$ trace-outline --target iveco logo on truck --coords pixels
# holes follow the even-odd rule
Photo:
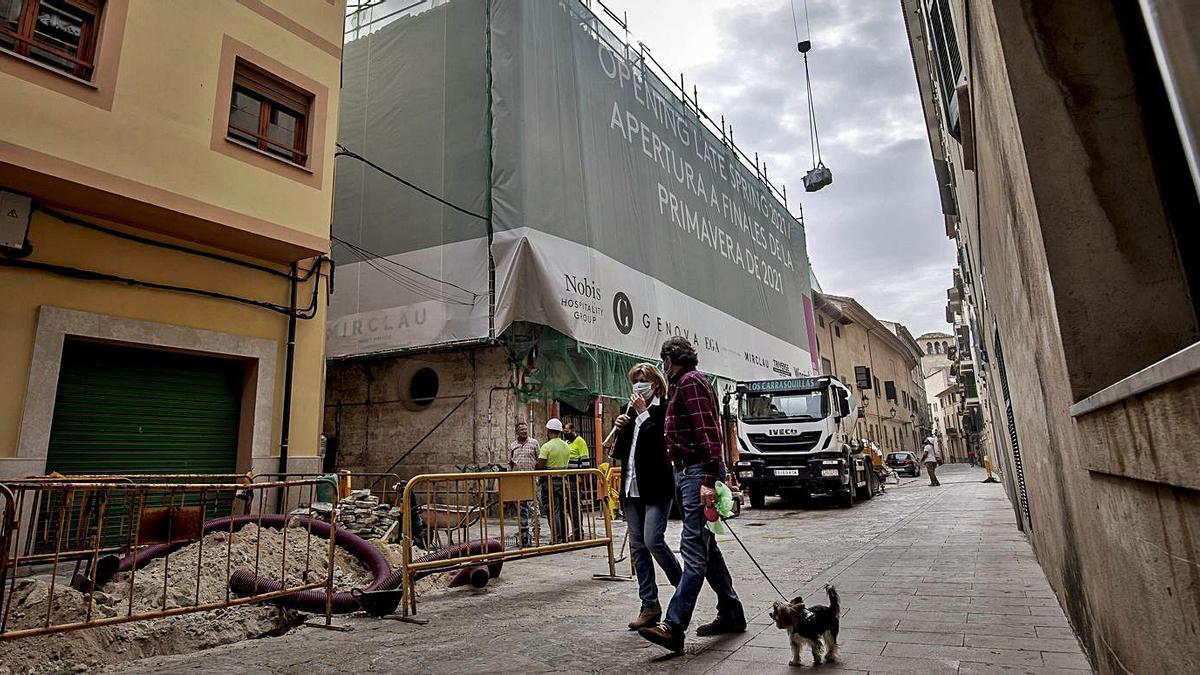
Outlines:
[[[772,437],[787,436],[794,436],[799,435],[800,432],[798,428],[788,427],[779,427],[777,428],[772,428],[767,430],[767,435]]]

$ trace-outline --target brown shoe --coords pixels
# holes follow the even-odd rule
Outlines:
[[[629,630],[636,630],[651,627],[655,625],[660,621],[662,613],[661,607],[657,602],[652,605],[642,607],[638,616],[628,624]]]
[[[713,621],[698,627],[696,631],[697,636],[703,637],[724,634],[742,633],[746,631],[747,625],[743,622],[732,622],[719,617]]]
[[[665,648],[675,653],[682,653],[684,650],[684,636],[682,632],[676,633],[664,623],[660,623],[655,626],[642,628],[637,631],[639,635],[649,641]]]

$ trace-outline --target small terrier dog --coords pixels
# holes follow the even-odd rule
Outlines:
[[[833,662],[837,659],[840,605],[836,588],[831,585],[824,586],[829,599],[829,606],[817,605],[807,609],[801,597],[796,597],[789,603],[776,601],[770,613],[778,628],[786,630],[789,635],[792,653],[791,666],[801,666],[801,653],[804,645],[808,644],[812,652],[815,666],[821,664],[823,659]]]

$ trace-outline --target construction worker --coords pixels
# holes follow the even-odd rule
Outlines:
[[[583,503],[592,497],[587,489],[591,482],[573,478],[567,481],[568,489],[567,497],[570,503],[570,513],[574,540],[584,540],[582,509]],[[574,423],[566,422],[563,429],[563,438],[568,444],[571,450],[569,468],[574,469],[590,468],[591,464],[590,450],[587,443],[583,437],[577,434]]]
[[[589,446],[584,438],[576,433],[575,425],[571,422],[564,423],[563,434],[563,438],[571,448],[570,463],[571,468],[589,468],[591,458]]]
[[[546,422],[548,441],[541,446],[535,466],[536,470],[559,469],[567,469],[570,461],[570,446],[562,439],[563,425],[559,419],[553,418]],[[552,476],[549,481],[546,509],[551,527],[551,538],[553,543],[563,543],[566,539],[566,520],[565,515],[567,500],[564,491],[564,481],[562,476]]]

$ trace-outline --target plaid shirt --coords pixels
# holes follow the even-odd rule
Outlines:
[[[517,471],[534,471],[540,447],[536,440],[530,437],[523,443],[514,440],[510,445],[510,461],[512,465],[512,470]]]
[[[715,393],[706,377],[693,368],[681,371],[671,378],[665,421],[665,438],[668,455],[673,462],[688,465],[700,463],[704,474],[703,484],[712,488],[720,477],[723,455],[722,437]]]

